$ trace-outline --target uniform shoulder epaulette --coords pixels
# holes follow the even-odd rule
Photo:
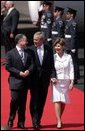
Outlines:
[[[63,24],[63,21],[61,20],[58,21],[60,26],[61,25]]]
[[[77,24],[74,20],[72,23],[73,26],[76,26]]]

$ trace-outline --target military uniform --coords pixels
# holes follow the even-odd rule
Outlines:
[[[57,37],[65,38],[64,37],[64,28],[65,26],[64,21],[61,16],[57,17],[56,17],[53,24],[52,29],[52,37],[53,43],[55,41]],[[58,7],[56,7],[55,9],[55,13],[57,11],[63,11],[65,9]]]
[[[77,40],[77,24],[75,20],[69,20],[71,21],[66,21],[65,26],[65,36],[66,44],[65,49],[68,50],[77,49],[77,42],[76,44]]]
[[[66,43],[65,48],[66,52],[71,54],[73,60],[74,66],[74,79],[76,80],[80,78],[79,69],[78,57],[77,50],[78,52],[77,41],[77,32],[78,32],[77,28],[78,26],[76,21],[74,20],[76,19],[70,19],[72,20],[67,20],[65,23],[65,39]],[[73,13],[76,11],[74,10],[70,8],[69,8],[68,12]]]
[[[59,19],[56,18],[53,24],[52,31],[52,37],[53,43],[55,41],[57,37],[65,38],[64,37],[64,22],[62,18],[57,18]]]
[[[41,26],[41,31],[43,31],[45,35],[45,37],[47,41],[51,41],[52,40],[51,35],[52,31],[53,17],[53,13],[49,10],[47,11],[45,11],[42,16],[41,19],[41,23],[40,28]]]

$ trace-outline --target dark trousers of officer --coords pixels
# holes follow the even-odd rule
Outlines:
[[[69,54],[71,54],[73,62],[74,68],[74,81],[75,81],[79,79],[80,79],[80,75],[79,66],[78,55],[77,51],[74,53],[69,50],[65,51]]]
[[[52,42],[54,45],[54,43],[58,37],[58,35],[54,35],[56,34],[52,35]]]
[[[51,35],[52,29],[52,27],[48,27],[50,28],[41,28],[41,31],[44,32],[45,38],[48,42],[49,37],[50,38],[52,38],[52,33]]]
[[[23,124],[25,120],[25,116],[26,104],[27,94],[27,90],[21,90],[15,91],[17,90],[11,90],[11,97],[10,108],[9,121],[13,121],[14,120],[16,115],[16,111],[18,111],[18,122],[23,122]]]

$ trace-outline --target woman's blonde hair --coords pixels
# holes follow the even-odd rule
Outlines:
[[[56,39],[53,45],[54,48],[58,43],[62,46],[65,46],[65,39],[64,38],[60,38],[60,37]]]

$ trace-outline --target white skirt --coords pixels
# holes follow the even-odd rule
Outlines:
[[[58,80],[56,84],[53,85],[52,90],[52,101],[55,102],[59,102],[70,103],[69,92],[69,90],[70,80]]]

